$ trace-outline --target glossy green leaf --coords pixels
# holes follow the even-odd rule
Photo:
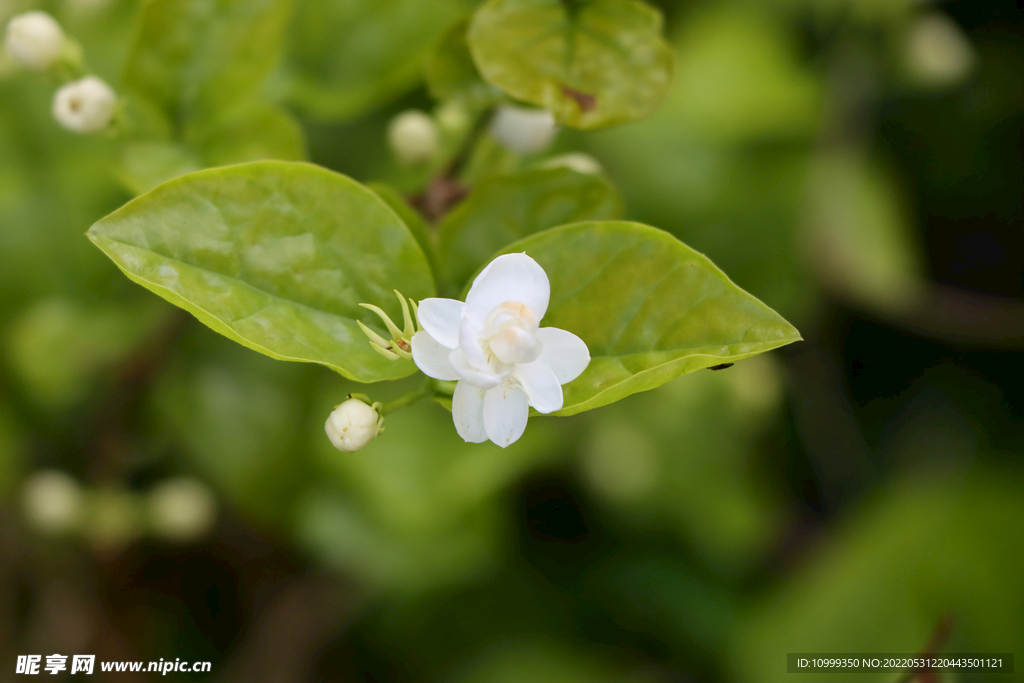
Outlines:
[[[662,21],[659,11],[637,0],[490,0],[474,13],[467,39],[475,61],[485,79],[516,98],[548,109],[565,125],[585,129],[598,128],[641,118],[655,109],[669,91],[674,55],[661,35]]]
[[[441,37],[427,59],[425,71],[426,82],[430,93],[435,99],[444,100],[457,98],[472,102],[482,102],[492,99],[498,92],[495,88],[484,81],[475,64],[466,41],[466,34],[469,24],[468,17],[453,24]]]
[[[256,94],[279,59],[283,30],[290,12],[291,0],[151,0],[143,9],[128,58],[124,79],[126,87],[148,99],[161,108],[170,121],[180,125],[191,119],[215,116],[245,104]]]
[[[601,220],[618,218],[623,210],[621,197],[604,176],[583,174],[564,168],[534,170],[520,174],[492,176],[481,182],[467,199],[446,217],[439,227],[441,279],[457,289],[498,250],[511,242],[552,227],[587,220]]]
[[[87,235],[133,280],[188,311],[211,328],[248,347],[277,359],[321,363],[356,381],[370,382],[407,376],[416,370],[411,361],[387,361],[373,351],[356,320],[384,333],[377,317],[357,304],[370,303],[395,313],[394,288],[415,299],[431,296],[434,290],[427,259],[407,227],[377,195],[349,178],[309,164],[281,162],[258,162],[192,173],[162,185],[96,223]]]
[[[297,10],[290,53],[291,98],[299,105],[314,115],[326,118],[351,118],[376,105],[382,104],[414,86],[422,76],[424,59],[440,34],[468,8],[469,3],[462,0],[303,0]]]
[[[800,340],[798,331],[769,307],[731,282],[713,263],[666,232],[644,225],[621,221],[579,223],[546,231],[507,246],[502,253],[526,252],[545,269],[551,284],[550,304],[541,326],[565,329],[584,339],[593,360],[581,376],[564,386],[564,406],[558,415],[571,415],[611,403],[634,393],[652,389],[682,374],[728,362],[733,362]]]

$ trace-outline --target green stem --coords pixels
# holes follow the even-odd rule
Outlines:
[[[427,379],[419,387],[402,396],[383,404],[379,412],[383,416],[395,411],[406,407],[415,403],[423,398],[430,396],[434,393],[434,387],[432,381]]]

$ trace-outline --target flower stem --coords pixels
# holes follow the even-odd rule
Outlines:
[[[434,393],[434,386],[430,379],[426,379],[419,387],[397,398],[383,404],[379,412],[382,416],[406,407],[415,403],[423,398],[430,396]]]

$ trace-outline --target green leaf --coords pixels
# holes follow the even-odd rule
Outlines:
[[[125,86],[160,106],[170,121],[181,125],[191,120],[215,117],[247,103],[255,95],[279,59],[282,33],[290,12],[291,0],[150,0],[143,10],[128,58],[124,78]]]
[[[642,224],[620,221],[578,223],[546,231],[507,246],[501,253],[526,252],[544,268],[551,282],[551,301],[541,326],[565,329],[579,336],[588,346],[593,361],[581,376],[564,386],[564,407],[556,415],[571,415],[612,403],[628,395],[655,388],[682,374],[728,362],[734,362],[802,339],[796,329],[770,308],[731,282],[714,264],[667,233]]]
[[[516,98],[549,109],[561,123],[586,130],[639,119],[654,110],[670,90],[673,54],[661,35],[662,17],[656,9],[636,0],[490,0],[474,13],[468,35],[469,50],[485,79]]]
[[[321,363],[356,381],[371,382],[406,376],[416,371],[411,361],[389,361],[376,354],[357,325],[357,319],[383,333],[377,316],[357,304],[370,303],[395,313],[394,288],[415,299],[431,296],[435,290],[426,257],[407,227],[389,207],[372,192],[349,178],[309,164],[267,161],[201,171],[167,182],[94,224],[87,235],[133,280],[196,316],[200,321],[235,341],[277,359]]]
[[[438,100],[446,100],[458,98],[473,103],[483,103],[491,100],[499,92],[483,80],[474,62],[466,41],[469,19],[464,18],[451,26],[441,37],[428,57],[425,70],[426,83],[431,96]]]
[[[383,104],[415,85],[422,76],[424,58],[441,33],[468,8],[468,3],[461,0],[304,0],[298,7],[290,49],[291,95],[295,102],[314,115],[324,118],[354,118],[373,106]]]
[[[623,210],[621,198],[613,186],[603,176],[582,174],[565,168],[535,170],[513,175],[492,176],[482,181],[467,199],[446,217],[439,227],[442,280],[458,288],[500,248],[511,242],[552,227],[580,221],[618,218]]]

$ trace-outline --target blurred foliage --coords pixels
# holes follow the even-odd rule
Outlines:
[[[944,651],[1007,652],[1024,641],[1021,378],[1024,167],[1019,151],[1024,122],[1024,17],[1014,2],[815,0],[657,2],[676,63],[671,87],[649,117],[600,132],[561,131],[553,149],[527,161],[505,150],[487,134],[467,155],[464,142],[505,96],[482,81],[463,38],[476,3],[458,0],[149,0],[0,1],[0,20],[33,7],[51,11],[81,44],[89,67],[125,95],[133,124],[120,137],[75,137],[49,116],[54,84],[0,57],[0,605],[0,659],[28,652],[94,652],[104,659],[210,658],[221,679],[413,681],[769,681],[782,678],[786,651],[920,651],[945,617],[953,624]],[[323,435],[323,419],[356,385],[321,367],[275,362],[216,335],[129,282],[84,236],[88,227],[142,191],[186,172],[245,160],[306,158],[367,183],[409,224],[424,252],[439,233],[446,280],[460,283],[506,242],[570,220],[624,218],[659,225],[720,265],[733,281],[796,323],[808,342],[719,371],[696,372],[583,416],[533,419],[523,439],[506,450],[461,443],[444,408],[428,401],[386,417],[385,432],[360,453],[338,454]],[[406,205],[437,169],[404,168],[389,155],[384,132],[393,114],[414,107],[441,116],[453,101],[466,120],[443,132],[444,153],[467,190],[435,228]],[[170,477],[197,476],[216,492],[221,515],[210,537],[178,546],[144,536],[140,496]],[[29,528],[21,508],[24,481],[46,467],[70,472],[86,491],[93,520],[82,535],[50,539]],[[583,149],[605,168],[599,176],[543,167],[547,159]],[[382,401],[413,387],[403,380],[382,391]],[[492,244],[477,225],[503,232]]]

